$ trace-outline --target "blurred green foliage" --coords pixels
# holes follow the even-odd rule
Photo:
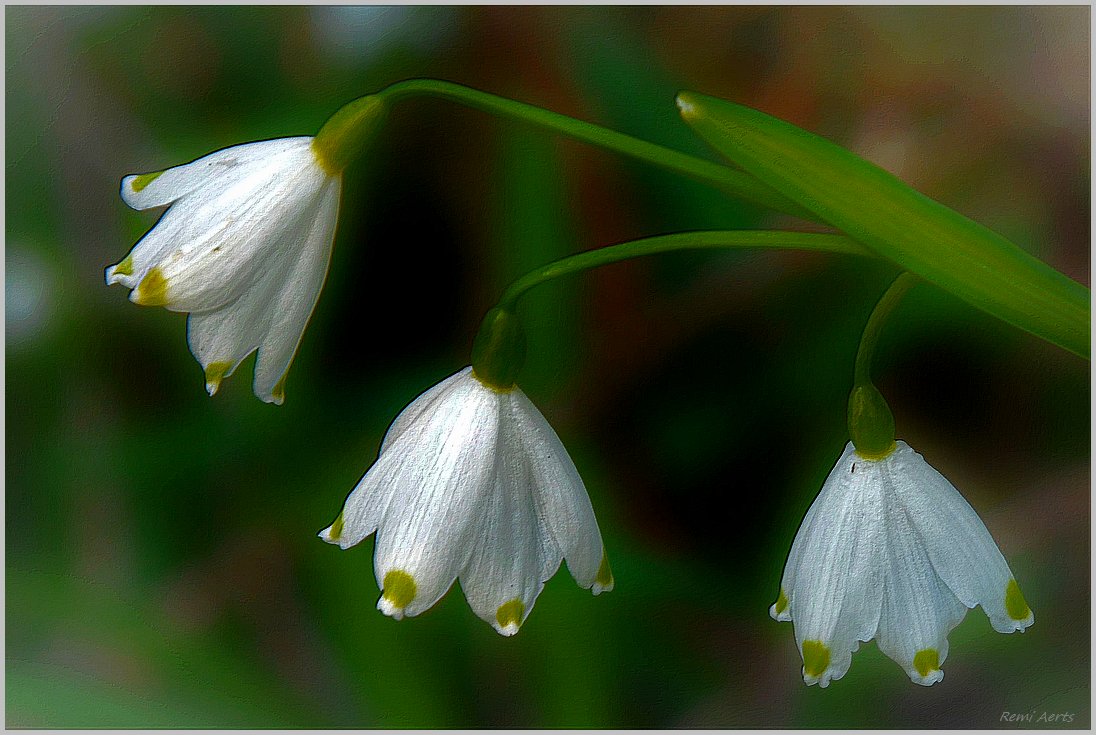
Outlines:
[[[116,195],[122,174],[160,169],[242,141],[314,132],[341,103],[406,77],[437,76],[544,106],[701,155],[706,149],[675,116],[673,93],[685,87],[753,106],[836,140],[948,205],[1013,239],[1072,277],[1089,283],[1088,8],[427,8],[379,7],[8,7],[7,12],[7,409],[7,725],[22,727],[996,727],[1001,711],[1075,711],[1072,727],[1089,726],[1089,365],[927,287],[912,293],[884,335],[876,374],[904,437],[963,491],[997,538],[1039,619],[1025,635],[999,636],[977,610],[953,633],[944,683],[920,689],[872,644],[863,645],[848,675],[825,691],[803,687],[791,629],[766,616],[795,528],[845,442],[844,409],[859,330],[896,269],[884,263],[793,253],[678,254],[620,265],[542,288],[523,303],[531,353],[522,384],[559,432],[585,479],[613,562],[617,589],[594,600],[562,573],[548,583],[520,636],[503,640],[471,613],[457,589],[422,617],[397,623],[377,613],[370,540],[345,553],[315,540],[374,457],[387,424],[412,397],[465,364],[478,321],[508,281],[526,269],[571,252],[685,228],[790,226],[787,222],[660,171],[433,100],[411,100],[393,113],[370,158],[348,171],[331,274],[288,381],[286,406],[265,406],[250,394],[250,360],[209,400],[178,314],[135,307],[103,283],[103,268],[121,258],[155,218],[127,210]]]

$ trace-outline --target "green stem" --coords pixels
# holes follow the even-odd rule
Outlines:
[[[877,343],[884,324],[897,305],[910,289],[920,281],[920,277],[908,272],[898,276],[881,298],[873,310],[863,332],[856,357],[854,373],[854,385],[871,385],[871,367]]]
[[[546,130],[558,133],[668,169],[715,186],[727,193],[769,208],[812,221],[818,220],[810,211],[743,172],[564,115],[450,82],[431,79],[412,79],[390,85],[371,97],[392,102],[403,98],[422,95],[438,97],[463,104],[488,113],[515,120]]]
[[[854,385],[849,397],[847,418],[850,437],[858,453],[868,459],[882,459],[895,450],[895,423],[893,415],[885,399],[871,381],[871,366],[878,341],[884,324],[900,301],[910,289],[920,281],[918,276],[907,272],[898,276],[881,298],[871,313],[862,335],[856,358],[854,372]]]
[[[604,265],[643,256],[676,251],[731,248],[763,248],[794,249],[874,257],[873,253],[847,237],[832,234],[765,231],[711,231],[691,232],[651,237],[600,248],[557,260],[523,275],[506,289],[497,305],[486,314],[475,339],[472,358],[473,372],[481,382],[495,390],[504,392],[512,389],[525,358],[525,339],[516,311],[517,300],[532,288],[556,278],[581,272]]]
[[[560,259],[525,274],[511,284],[504,292],[498,304],[499,308],[512,311],[516,302],[525,292],[549,280],[636,257],[685,250],[740,248],[766,248],[806,250],[872,257],[876,257],[871,251],[849,238],[836,234],[806,233],[763,230],[758,231],[705,231],[678,233],[641,239],[588,251]]]

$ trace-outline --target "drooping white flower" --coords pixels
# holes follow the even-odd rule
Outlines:
[[[346,550],[377,531],[374,564],[376,579],[383,593],[376,607],[395,619],[419,614],[435,604],[458,578],[472,610],[504,636],[515,634],[531,610],[546,580],[555,574],[563,558],[577,583],[595,594],[612,589],[614,583],[591,504],[581,478],[554,430],[518,387],[502,391],[485,386],[468,366],[419,396],[394,420],[383,441],[378,458],[348,497],[336,522],[319,534],[322,539]]]
[[[905,443],[899,441],[891,452],[881,459],[865,459],[849,443],[802,522],[787,560],[778,600],[769,610],[774,620],[794,622],[796,642],[803,660],[803,681],[823,687],[846,674],[860,642],[876,639],[881,650],[900,665],[915,683],[928,686],[944,678],[941,666],[948,655],[948,635],[970,608],[980,604],[995,630],[1004,633],[1025,630],[1035,619],[998,547],[973,509],[951,484]]]
[[[120,283],[131,290],[130,300],[140,305],[163,306],[173,311],[189,312],[187,331],[189,347],[205,371],[206,387],[211,396],[248,354],[257,350],[253,389],[260,399],[278,404],[283,402],[285,377],[325,280],[335,232],[342,175],[328,172],[315,151],[312,137],[296,137],[255,142],[223,149],[192,162],[160,172],[124,177],[120,193],[127,205],[140,210],[170,205],[164,215],[121,262],[106,269],[107,285]]]

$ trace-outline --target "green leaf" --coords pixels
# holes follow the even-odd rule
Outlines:
[[[823,138],[748,107],[692,92],[680,92],[677,102],[683,119],[708,143],[742,169],[888,259],[1000,319],[1086,358],[1090,355],[1090,290],[1044,263],[1000,235],[920,193],[887,172]]]

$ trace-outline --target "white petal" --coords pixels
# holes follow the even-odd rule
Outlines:
[[[106,279],[107,285],[121,284],[128,289],[134,289],[144,278],[150,269],[159,263],[179,239],[187,221],[185,210],[169,209],[159,220],[134,246],[124,259],[117,264],[111,266],[106,269]]]
[[[414,440],[409,439],[411,446],[420,445],[429,446],[430,442],[440,440],[435,437],[447,430],[447,418],[444,410],[437,410],[436,403],[446,403],[448,395],[467,383],[469,367],[450,376],[418,396],[396,417],[385,436],[377,459],[348,496],[338,518],[333,524],[318,534],[322,539],[346,549],[359,543],[375,531],[396,488],[413,486],[416,477],[403,477],[408,473],[418,472],[419,461],[406,449],[391,453],[386,452],[406,429],[413,427]]]
[[[394,420],[387,431],[381,446],[380,453],[382,453],[411,426],[415,426],[421,418],[429,416],[434,408],[437,402],[445,400],[445,396],[456,387],[463,384],[470,378],[471,366],[468,366],[445,379],[421,394],[405,408]]]
[[[1035,618],[1021,596],[1014,598],[1019,592],[1007,563],[980,518],[958,491],[938,472],[904,442],[898,442],[898,449],[885,461],[891,466],[896,488],[923,543],[936,573],[967,608],[981,605],[995,630],[1006,633],[1025,629]],[[1012,612],[1020,617],[1013,618],[1006,598],[1013,603]],[[1015,587],[1015,592],[1009,593],[1010,586]]]
[[[237,299],[216,310],[194,313],[189,316],[187,332],[188,342],[192,353],[202,365],[207,374],[207,389],[214,393],[221,379],[231,374],[242,360],[258,348],[264,337],[270,332],[281,293],[286,287],[289,275],[302,255],[299,251],[302,243],[306,241],[313,224],[299,222],[295,229],[284,232],[282,242],[275,246],[273,255],[264,268]]]
[[[805,515],[791,547],[782,578],[777,602],[770,606],[769,614],[773,619],[783,622],[792,621],[791,609],[788,603],[789,590],[793,590],[804,546],[804,540],[810,536],[812,526],[820,508],[825,508],[827,512],[834,512],[842,500],[833,496],[841,494],[843,486],[834,480],[846,471],[851,473],[855,450],[853,444],[849,442],[838,460],[819,493]],[[838,474],[840,467],[847,468]]]
[[[393,496],[416,493],[427,473],[425,466],[433,461],[434,446],[445,443],[453,429],[453,410],[469,395],[471,387],[466,379],[469,369],[465,369],[446,379],[411,402],[392,424],[414,423],[414,430],[403,443],[387,442],[383,445],[378,457],[346,499],[343,510],[335,524],[321,532],[320,536],[330,543],[337,543],[343,550],[354,546],[376,530]],[[437,404],[435,410],[426,413],[424,404]],[[339,533],[331,532],[337,524]]]
[[[884,529],[879,467],[846,450],[828,477],[809,515],[811,522],[801,528],[793,547],[798,546],[796,563],[789,578],[793,580],[786,592],[798,646],[804,661],[804,682],[824,687],[847,672],[860,641],[870,640],[877,630],[882,600],[882,576],[880,566]]]
[[[187,325],[187,339],[192,353],[201,364],[207,375],[207,388],[211,395],[215,393],[222,379],[232,374],[241,361],[258,348],[264,336],[269,332],[274,319],[275,304],[293,263],[294,254],[288,246],[297,244],[304,236],[304,231],[287,232],[285,246],[278,248],[278,255],[239,298],[216,310],[189,314]]]
[[[248,175],[257,167],[269,166],[271,161],[286,152],[310,148],[312,137],[293,137],[249,143],[230,147],[209,154],[187,164],[170,168],[156,174],[129,175],[122,179],[121,195],[126,204],[135,209],[142,210],[167,205],[203,186],[222,187]]]
[[[537,511],[555,544],[562,554],[574,579],[582,588],[593,589],[595,594],[612,589],[613,583],[598,525],[587,492],[580,476],[559,438],[543,416],[517,387],[505,395],[509,403],[512,417],[532,470]]]
[[[192,312],[213,310],[236,300],[267,265],[284,233],[308,224],[315,214],[325,187],[336,181],[321,169],[306,137],[239,146],[167,172],[148,185],[149,190],[163,180],[179,182],[180,177],[197,186],[180,197],[122,261],[106,270],[107,284],[120,283],[134,290],[130,298],[138,303],[165,306],[171,310]],[[226,168],[230,151],[270,151],[268,155],[241,156],[245,162]],[[194,172],[212,170],[218,175],[198,176]]]
[[[521,462],[512,468],[513,482],[521,487],[535,522],[533,533],[536,543],[538,574],[540,581],[547,581],[557,572],[564,557],[564,552],[557,541],[548,517],[548,512],[541,496],[546,485],[545,473],[538,468],[538,458],[545,452],[540,433],[529,433],[527,416],[530,409],[539,413],[517,387],[500,397],[500,438],[499,451],[502,456],[520,458]],[[595,580],[596,594],[612,588],[611,572],[607,586],[602,586]]]
[[[460,576],[461,585],[468,603],[476,614],[490,624],[501,634],[507,636],[515,634],[530,612],[543,586],[542,574],[546,557],[553,555],[556,569],[561,558],[551,541],[541,535],[532,495],[532,477],[527,458],[522,453],[509,451],[507,434],[514,429],[504,411],[501,417],[498,449],[496,459],[495,485],[485,503],[475,548],[468,567]]]
[[[212,198],[203,189],[174,204],[169,214],[177,210],[187,223],[173,235],[173,243],[155,264],[167,286],[167,305],[171,310],[194,312],[216,309],[238,298],[277,254],[278,247],[288,247],[299,253],[305,242],[285,243],[285,234],[315,227],[329,227],[328,237],[332,236],[337,212],[339,180],[328,176],[314,164],[310,149],[296,159],[283,158],[284,166],[262,168]]]
[[[210,395],[214,395],[219,388],[222,380],[232,375],[242,360],[257,348],[260,339],[268,324],[265,314],[270,299],[269,288],[258,285],[235,302],[217,311],[190,315],[187,321],[187,340],[192,353],[202,366],[206,376],[206,387]]]
[[[302,246],[300,257],[283,282],[280,293],[273,304],[273,322],[258,349],[254,380],[254,393],[263,400],[280,404],[284,399],[284,386],[282,382],[296,353],[325,281],[333,246],[341,186],[340,180],[331,180],[324,192],[311,230]]]
[[[391,460],[400,470],[391,472],[392,497],[379,523],[374,565],[378,584],[385,589],[393,572],[414,580],[411,597],[394,600],[386,590],[377,607],[393,617],[413,616],[429,608],[444,594],[467,564],[474,548],[486,498],[493,489],[495,480],[495,450],[498,427],[498,396],[468,375],[428,419],[428,424],[421,432],[405,432],[387,448],[378,463]]]
[[[915,683],[927,686],[943,679],[942,666],[948,654],[948,634],[965,616],[967,609],[938,577],[898,495],[904,476],[894,468],[889,457],[878,464],[889,470],[884,477],[884,500],[886,511],[886,536],[883,601],[878,633],[878,647],[902,667]]]
[[[214,393],[220,378],[231,374],[242,359],[258,348],[254,385],[255,394],[264,401],[280,404],[284,399],[284,385],[280,384],[288,368],[319,295],[329,262],[337,213],[332,207],[338,207],[339,183],[334,180],[325,193],[322,205],[311,221],[302,221],[293,229],[286,231],[264,269],[240,297],[218,310],[192,314],[188,322],[188,339],[193,353],[207,372],[207,389]]]

